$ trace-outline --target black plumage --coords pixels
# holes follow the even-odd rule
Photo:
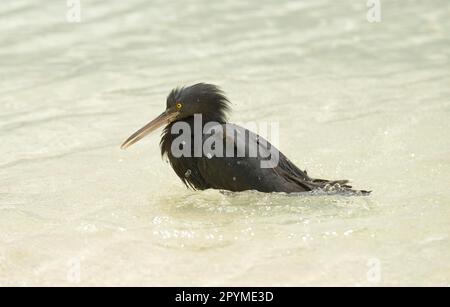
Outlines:
[[[200,83],[191,86],[172,90],[167,99],[166,110],[157,118],[131,136],[121,147],[127,148],[158,127],[165,124],[160,144],[162,156],[167,158],[175,172],[185,185],[193,189],[203,190],[208,188],[233,191],[255,190],[263,192],[282,192],[291,193],[317,190],[366,194],[370,192],[352,190],[347,180],[327,180],[310,178],[306,172],[301,170],[296,166],[283,154],[265,139],[247,129],[227,122],[227,115],[230,109],[230,103],[222,91],[215,85]],[[179,135],[171,132],[174,125],[182,120],[191,128],[190,155],[184,156],[175,156],[172,151],[172,144]],[[213,123],[211,133],[200,135],[201,142],[195,143],[195,133],[194,114],[201,114],[201,124],[202,128],[208,123]],[[224,143],[221,156],[213,155],[197,147],[203,146],[208,139],[215,144]],[[261,162],[266,160],[275,154],[278,158],[278,163],[268,168],[261,168]],[[233,156],[226,157],[226,142],[232,142]],[[257,156],[249,156],[249,151],[257,147]],[[196,146],[202,155],[194,155]],[[222,133],[212,133],[218,131]]]

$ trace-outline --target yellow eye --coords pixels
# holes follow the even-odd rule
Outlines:
[[[177,109],[181,109],[182,108],[182,104],[181,103],[177,103],[176,106]]]

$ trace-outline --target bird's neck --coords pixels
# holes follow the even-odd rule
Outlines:
[[[212,123],[225,124],[226,120],[223,116],[212,114],[201,114],[201,117],[197,116],[191,116],[182,119],[178,121],[175,121],[167,125],[162,132],[162,136],[160,144],[162,157],[166,156],[170,159],[172,158],[171,151],[171,147],[173,140],[179,136],[178,132],[179,133],[186,133],[186,131],[177,131],[177,135],[172,133],[172,128],[176,123],[183,122],[188,124],[189,128],[189,132],[192,138],[194,137],[194,134],[202,134],[204,130],[204,126],[208,123]]]
[[[216,122],[220,124],[225,124],[226,122],[226,118],[224,114],[220,112],[213,112],[209,113],[204,113],[200,114],[195,117],[191,116],[183,120],[185,121],[191,125],[193,125],[195,120],[195,118],[201,118],[201,123],[202,127],[206,124],[212,122]]]

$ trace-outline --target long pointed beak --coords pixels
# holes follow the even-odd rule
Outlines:
[[[140,140],[160,127],[171,122],[175,119],[179,112],[175,112],[166,110],[156,118],[133,134],[121,145],[121,149],[125,149],[129,147]]]

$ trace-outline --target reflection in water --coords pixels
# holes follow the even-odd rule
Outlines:
[[[294,196],[280,193],[267,194],[252,191],[240,193],[221,193],[213,190],[161,198],[157,200],[162,215],[154,217],[153,222],[155,229],[154,234],[160,242],[160,244],[169,245],[173,244],[183,248],[203,248],[204,244],[209,247],[238,244],[254,237],[273,235],[270,230],[276,228],[275,232],[277,236],[283,236],[287,238],[311,236],[310,231],[317,225],[331,221],[342,221],[351,222],[352,218],[358,218],[376,215],[376,207],[371,199],[362,197],[328,196],[320,196],[308,194]],[[345,228],[330,230],[327,234],[339,235],[336,231],[341,231],[340,235],[354,233],[353,229],[347,229],[344,222],[337,228]]]

